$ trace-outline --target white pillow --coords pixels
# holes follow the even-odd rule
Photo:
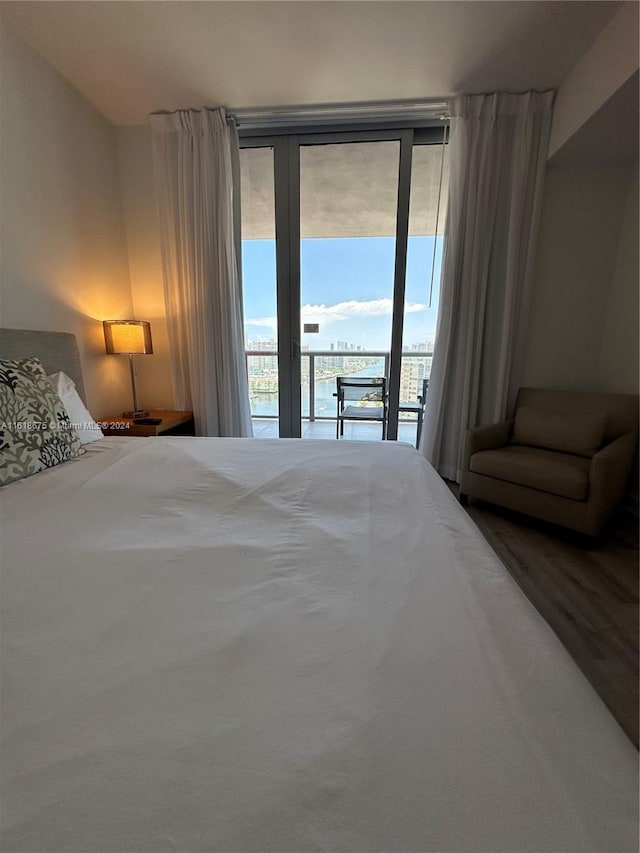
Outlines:
[[[103,438],[103,433],[86,408],[79,395],[71,378],[63,372],[57,372],[47,377],[60,398],[79,437],[82,445],[94,442]]]

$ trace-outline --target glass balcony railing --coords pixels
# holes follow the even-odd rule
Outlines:
[[[302,418],[309,421],[336,419],[336,400],[333,395],[336,389],[336,376],[388,376],[390,357],[389,352],[377,351],[302,351],[301,356],[302,400]],[[247,350],[246,356],[252,417],[267,418],[278,416],[278,375],[277,354],[272,350]],[[422,381],[431,375],[432,351],[402,352],[400,391],[400,402],[415,402],[422,389]],[[416,415],[408,413],[400,413],[401,422],[415,421]]]

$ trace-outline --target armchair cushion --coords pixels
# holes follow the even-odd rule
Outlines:
[[[582,456],[574,455],[532,447],[510,445],[503,448],[478,452],[472,455],[470,461],[470,470],[475,473],[549,493],[576,500],[587,500],[589,486],[589,475],[591,460]]]
[[[520,406],[516,413],[512,440],[512,444],[539,448],[591,458],[601,448],[607,426],[607,416],[597,413],[576,413],[553,411],[527,406]]]

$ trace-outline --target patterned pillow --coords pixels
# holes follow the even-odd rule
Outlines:
[[[20,360],[0,360],[0,485],[4,485],[74,458],[81,452],[80,440],[59,397],[53,389],[43,366],[37,358],[28,358]]]

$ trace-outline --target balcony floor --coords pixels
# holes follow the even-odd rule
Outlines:
[[[344,433],[344,439],[355,440],[381,440],[381,424],[375,423],[345,422]],[[302,438],[319,439],[335,439],[336,433],[336,426],[334,420],[310,422],[303,419],[302,426]],[[278,419],[257,418],[252,418],[254,438],[278,438]],[[400,423],[398,429],[398,440],[414,445],[416,440],[416,423]]]

